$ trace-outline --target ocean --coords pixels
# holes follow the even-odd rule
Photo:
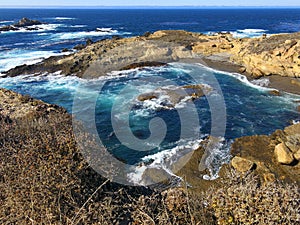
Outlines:
[[[261,86],[269,80],[265,78],[252,84],[242,75],[213,70],[203,66],[178,63],[172,63],[166,66],[121,72],[116,71],[106,78],[87,81],[76,77],[66,77],[55,74],[46,74],[42,76],[21,76],[13,78],[0,78],[0,86],[64,107],[87,125],[95,121],[98,134],[104,146],[116,157],[129,165],[142,165],[128,172],[128,179],[135,183],[142,183],[142,174],[147,166],[157,167],[168,170],[182,152],[195,150],[208,135],[219,136],[220,144],[212,153],[206,164],[210,172],[208,179],[216,178],[221,164],[228,162],[230,146],[234,139],[242,136],[258,134],[269,134],[290,124],[292,120],[299,120],[299,114],[295,108],[300,96],[286,93],[280,96],[275,96],[269,93],[270,89]],[[126,37],[141,35],[148,31],[165,30],[184,30],[209,34],[222,31],[231,32],[236,37],[258,37],[265,33],[269,34],[295,32],[300,30],[300,9],[232,9],[228,8],[212,9],[205,9],[0,9],[0,25],[7,25],[26,17],[48,23],[40,26],[39,31],[12,31],[0,33],[0,73],[18,65],[36,63],[49,56],[65,54],[60,50],[65,49],[71,50],[75,45],[84,43],[88,38],[94,41],[111,37],[115,35]],[[160,87],[176,85],[192,85],[201,83],[213,87],[213,92],[192,102],[183,102],[170,109],[165,109],[166,96],[142,103],[136,101],[136,96],[152,91]],[[133,147],[125,141],[130,136],[138,146]],[[152,133],[166,131],[157,137]],[[95,105],[88,104],[95,100]]]

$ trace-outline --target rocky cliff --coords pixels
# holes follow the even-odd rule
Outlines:
[[[82,49],[77,52],[67,56],[52,57],[34,65],[25,65],[19,66],[7,72],[6,76],[16,76],[22,74],[29,74],[60,71],[66,75],[76,75],[81,77],[90,65],[96,62],[99,68],[95,72],[90,74],[89,77],[97,77],[102,76],[111,71],[130,67],[130,65],[148,62],[169,62],[178,61],[184,59],[192,59],[196,60],[204,57],[229,62],[238,66],[239,72],[248,74],[254,78],[258,78],[263,76],[276,75],[294,77],[300,77],[300,33],[273,35],[265,35],[259,38],[235,38],[229,33],[220,33],[213,35],[207,35],[182,31],[170,31],[160,31],[142,36],[127,38],[117,38],[102,40],[95,43],[90,42]]]

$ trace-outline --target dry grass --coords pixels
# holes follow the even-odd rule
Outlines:
[[[263,186],[253,177],[240,178],[237,174],[230,174],[231,178],[224,185],[221,189],[212,189],[206,193],[194,195],[185,188],[168,190],[163,192],[154,191],[146,188],[128,187],[109,182],[91,169],[85,162],[76,148],[72,128],[72,117],[65,113],[50,112],[31,115],[22,120],[13,120],[0,114],[0,224],[141,224],[157,224],[162,225],[189,224],[193,225],[202,224],[299,224],[300,206],[299,187],[276,183]],[[82,134],[84,138],[86,134]]]

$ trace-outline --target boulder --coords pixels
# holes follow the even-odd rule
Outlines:
[[[269,94],[276,96],[280,96],[281,95],[280,91],[276,90],[273,90],[269,91]]]
[[[251,73],[254,78],[256,79],[260,78],[264,75],[260,69],[256,68],[255,67],[252,71],[252,73]]]
[[[288,135],[286,136],[286,140],[285,144],[289,149],[291,151],[294,153],[296,153],[300,148],[300,134],[296,133],[294,134]]]
[[[254,163],[251,161],[247,159],[237,156],[235,156],[231,161],[231,166],[232,164],[233,168],[239,172],[244,173],[249,171],[254,167]]]
[[[243,73],[246,72],[246,68],[244,67],[240,67],[238,71],[239,73]]]
[[[293,154],[289,149],[284,143],[281,143],[277,145],[276,144],[274,152],[276,157],[277,161],[282,164],[288,164],[286,165],[292,164],[292,163],[294,160]]]

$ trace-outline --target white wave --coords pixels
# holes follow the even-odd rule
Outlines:
[[[0,25],[1,24],[13,23],[15,21],[0,21]]]
[[[96,31],[101,32],[113,32],[116,31],[112,29],[114,28],[96,28]]]
[[[1,32],[2,34],[13,33],[17,33],[34,32],[42,32],[55,30],[63,24],[40,24],[42,25],[37,25],[29,26],[21,28],[19,28],[19,30],[12,31],[14,30],[9,31],[5,31]],[[28,30],[28,28],[30,29],[34,29],[32,30]]]
[[[40,33],[36,35],[40,36],[45,36],[50,34],[48,33]]]
[[[259,29],[244,29],[240,30],[236,30],[239,32],[244,33],[259,33],[266,32],[269,30]]]
[[[230,32],[232,33],[234,37],[238,38],[253,37],[259,37],[266,33],[269,30],[259,29],[245,29],[241,30],[238,30],[234,32]]]
[[[72,25],[69,27],[74,28],[80,28],[87,27],[87,25]]]
[[[67,17],[56,17],[53,19],[58,20],[73,20],[77,18]]]
[[[25,45],[27,43],[21,42],[19,43],[12,44],[15,46]]]
[[[142,163],[138,166],[137,166],[135,170],[128,174],[128,178],[131,183],[142,185],[148,185],[146,180],[143,179],[143,175],[148,168],[153,168],[163,170],[169,174],[173,177],[178,177],[173,173],[171,169],[173,164],[177,162],[180,158],[189,153],[199,148],[200,144],[203,140],[201,139],[196,141],[188,140],[182,140],[176,143],[176,147],[159,152],[155,154],[146,156],[142,158]]]
[[[268,87],[270,83],[270,82],[269,78],[260,78],[262,79],[253,80],[250,82],[258,86],[264,87]]]
[[[51,51],[33,51],[17,49],[12,50],[3,52],[0,53],[0,72],[6,71],[20,65],[27,64],[27,65],[31,65],[42,61],[42,60],[51,56],[55,56],[60,55],[67,54],[69,53],[59,53]]]
[[[73,32],[61,33],[55,34],[54,33],[53,38],[60,39],[77,39],[94,36],[102,36],[115,35],[120,34],[117,30],[113,30],[109,32],[107,31],[85,31]]]
[[[300,120],[292,120],[292,123],[293,125],[298,124],[300,123]]]
[[[71,90],[76,90],[76,89],[81,83],[84,84],[83,80],[82,79],[75,76],[65,76],[60,74],[61,72],[59,71],[51,74],[47,73],[45,73],[37,76],[33,74],[29,75],[22,75],[14,77],[8,77],[0,80],[1,87],[2,86],[14,84],[27,83],[43,81],[47,81],[48,82],[43,82],[39,88],[42,86],[46,87],[49,89],[58,89],[56,88]]]
[[[214,180],[218,178],[221,167],[224,163],[229,163],[230,159],[230,147],[233,141],[231,139],[227,142],[226,142],[224,137],[216,137],[218,138],[209,139],[212,141],[205,148],[205,158],[200,162],[205,164],[204,165],[209,172],[209,174],[204,175],[203,178],[205,180]]]
[[[268,32],[268,30],[260,29],[238,29],[240,30],[232,31],[226,31],[216,32],[214,31],[204,32],[208,35],[216,35],[220,33],[228,33],[228,32],[232,34],[234,38],[250,38],[259,37]]]
[[[240,81],[244,84],[250,87],[263,91],[266,91],[277,90],[273,88],[263,87],[249,81],[246,76],[238,73],[227,72],[215,69],[212,68],[202,64],[198,63],[196,64],[204,68],[208,71],[214,72],[230,76],[235,78]]]

